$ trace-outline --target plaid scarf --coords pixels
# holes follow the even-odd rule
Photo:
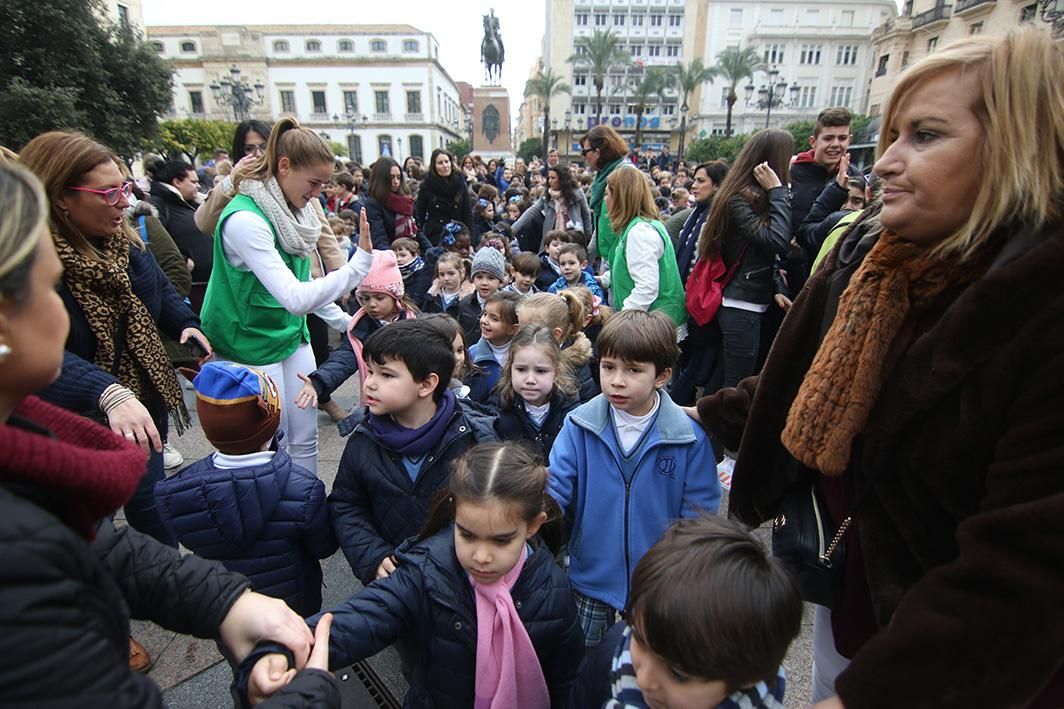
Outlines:
[[[400,273],[404,280],[413,274],[421,270],[425,265],[424,259],[420,255],[406,264],[398,266]]]
[[[128,271],[130,242],[123,230],[105,237],[98,245],[101,259],[91,259],[81,254],[61,235],[54,235],[55,246],[64,267],[64,282],[83,312],[97,343],[94,361],[100,368],[111,373],[143,403],[147,403],[154,395],[162,396],[179,436],[190,424],[190,418],[173,369],[157,330],[157,326],[141,299],[133,293]],[[116,335],[120,326],[125,330],[125,344],[117,359],[117,371],[112,371],[116,360]]]

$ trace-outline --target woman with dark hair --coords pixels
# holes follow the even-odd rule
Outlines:
[[[521,242],[522,250],[535,251],[545,238],[548,232],[555,230],[575,230],[590,234],[592,227],[592,217],[587,201],[582,192],[574,183],[567,165],[562,162],[547,168],[547,191],[521,214],[520,218],[512,225],[512,229]],[[527,228],[538,221],[541,221],[541,234],[527,234]]]
[[[415,220],[421,227],[421,232],[434,246],[438,245],[443,233],[443,226],[452,221],[457,221],[472,229],[473,224],[472,201],[468,186],[462,176],[456,172],[453,155],[442,149],[437,149],[432,152],[428,171],[419,191],[415,207]]]
[[[230,156],[233,161],[238,162],[248,156],[262,155],[264,151],[271,132],[270,126],[263,121],[251,119],[241,122],[237,127],[235,132]]]
[[[733,274],[723,292],[722,304],[716,316],[722,335],[723,387],[733,387],[742,379],[754,373],[758,352],[762,317],[772,302],[775,293],[774,266],[777,256],[786,256],[791,250],[789,172],[794,143],[791,133],[778,129],[767,129],[756,132],[744,146],[715,195],[697,246],[699,260],[721,257],[727,270]]]
[[[420,234],[414,217],[415,211],[415,201],[410,195],[402,172],[397,162],[390,157],[382,156],[371,166],[367,194],[364,203],[366,215],[370,226],[373,250],[389,250],[391,242],[398,238],[416,238],[422,246],[422,253],[427,253],[432,244]]]
[[[180,435],[191,422],[182,393],[158,330],[181,343],[195,341],[206,354],[211,349],[195,314],[181,299],[124,215],[133,184],[125,181],[111,150],[80,133],[50,132],[36,137],[21,150],[20,163],[34,172],[43,183],[51,204],[51,233],[64,270],[58,290],[70,319],[62,375],[41,393],[42,398],[74,411],[105,418],[113,431],[136,444],[149,456],[146,473],[126,507],[126,518],[132,526],[168,545],[177,544],[158,516],[152,492],[155,483],[163,477],[162,445],[171,419]]]
[[[629,149],[627,142],[612,127],[600,125],[591,129],[580,140],[581,152],[587,164],[587,169],[596,171],[589,201],[589,209],[595,223],[587,228],[595,230],[589,248],[589,254],[593,259],[596,254],[611,263],[618,237],[611,225],[605,202],[605,195],[607,180],[612,171],[622,164],[632,164],[627,156]]]
[[[677,374],[670,387],[670,394],[676,403],[686,406],[694,404],[697,387],[707,383],[718,359],[721,342],[720,328],[715,319],[704,325],[700,325],[693,319],[688,319],[688,336],[681,345],[681,356],[677,365]],[[697,245],[715,195],[728,173],[728,164],[720,159],[698,165],[694,172],[694,179],[691,184],[691,193],[695,200],[695,206],[683,224],[677,246],[677,261],[681,280],[688,288],[688,278],[698,258]]]

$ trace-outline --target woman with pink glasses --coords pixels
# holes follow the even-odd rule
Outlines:
[[[124,506],[128,524],[170,546],[177,544],[158,518],[152,493],[155,483],[163,477],[162,445],[171,419],[180,435],[189,424],[189,417],[177,379],[158,333],[159,329],[175,340],[189,344],[202,355],[210,352],[210,344],[200,330],[200,320],[180,298],[124,215],[132,185],[119,172],[117,157],[107,148],[81,133],[49,132],[36,137],[23,150],[18,161],[35,173],[43,184],[50,202],[50,225],[55,246],[63,265],[63,276],[58,288],[70,318],[70,333],[66,340],[62,376],[40,394],[47,401],[93,417],[105,419],[112,430],[140,447],[148,457],[147,470],[131,500]]]

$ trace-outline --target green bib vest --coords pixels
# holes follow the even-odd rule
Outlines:
[[[300,345],[310,340],[305,317],[291,314],[273,297],[252,272],[235,268],[226,259],[222,240],[223,225],[232,214],[241,211],[249,211],[259,216],[270,225],[276,249],[285,264],[299,281],[310,281],[310,258],[290,255],[282,249],[277,241],[276,230],[252,199],[245,195],[236,195],[222,212],[214,236],[214,263],[201,311],[203,330],[220,357],[244,364],[270,364],[280,362],[293,354]]]
[[[629,233],[636,224],[643,223],[651,225],[657,232],[664,242],[664,252],[658,262],[658,296],[648,310],[660,310],[672,319],[678,328],[687,322],[685,294],[680,276],[673,245],[661,221],[638,218],[628,224],[616,245],[610,266],[612,299],[613,306],[619,309],[634,288],[634,281],[629,272],[626,255],[626,246]]]

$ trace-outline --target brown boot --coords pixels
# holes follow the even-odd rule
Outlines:
[[[338,423],[347,417],[348,413],[338,404],[335,401],[331,400],[328,402],[318,406],[319,410],[326,412],[334,423]]]
[[[129,665],[132,670],[139,673],[147,673],[151,668],[153,661],[147,650],[138,642],[130,636],[129,641]]]

